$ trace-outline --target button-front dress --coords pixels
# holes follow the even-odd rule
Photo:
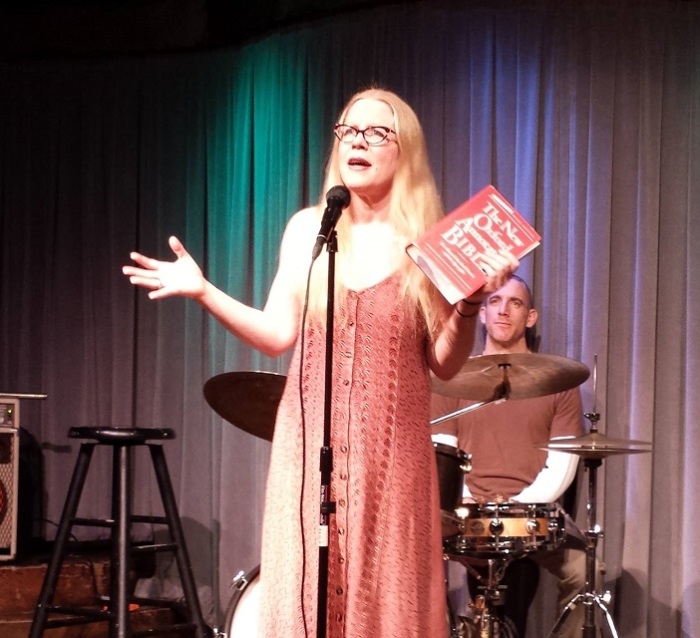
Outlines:
[[[330,517],[326,636],[330,638],[439,638],[448,636],[437,473],[429,422],[429,379],[426,358],[427,335],[423,320],[409,321],[407,304],[399,296],[399,278],[395,275],[361,291],[349,292],[340,309],[336,307],[334,335],[331,446],[334,454],[330,496],[337,509]],[[262,637],[269,638],[314,638],[317,634],[317,613],[320,503],[320,450],[323,440],[325,369],[325,330],[316,323],[306,326],[303,343],[298,339],[277,416],[266,496],[260,585]]]

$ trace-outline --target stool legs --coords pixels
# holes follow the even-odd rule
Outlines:
[[[95,445],[91,443],[86,443],[81,445],[75,468],[70,483],[66,500],[57,532],[54,549],[52,553],[35,611],[29,638],[38,638],[42,636],[60,572],[72,525],[72,520],[75,516],[85,482]]]
[[[129,527],[131,514],[132,474],[133,446],[118,445],[113,447],[113,485],[112,498],[114,527],[112,531],[110,578],[110,608],[113,615],[110,624],[109,638],[130,638],[131,634],[129,615],[129,590],[128,592],[131,553]]]
[[[84,622],[109,621],[109,638],[132,638],[130,613],[129,578],[134,551],[156,551],[164,549],[155,545],[134,547],[131,540],[130,529],[131,523],[136,521],[167,525],[172,542],[167,549],[174,552],[185,597],[186,624],[181,623],[138,633],[153,634],[196,630],[197,638],[209,638],[213,635],[203,618],[183,532],[162,445],[146,443],[148,439],[174,438],[174,433],[165,430],[125,429],[108,428],[102,429],[77,428],[74,435],[84,438],[94,438],[100,443],[82,443],[57,532],[56,539],[38,601],[28,638],[41,638],[46,629]],[[52,605],[72,526],[77,525],[97,525],[111,528],[111,558],[108,609],[72,608]],[[75,518],[96,444],[112,445],[112,483],[111,520]],[[165,516],[132,516],[132,473],[134,446],[148,445],[159,489]],[[49,613],[72,614],[72,619],[49,619]],[[135,598],[133,602],[166,603],[174,601],[141,599]]]
[[[172,487],[162,446],[150,444],[149,447],[169,529],[170,535],[177,547],[175,553],[189,615],[188,620],[196,624],[202,637],[210,635],[202,615],[190,561]]]

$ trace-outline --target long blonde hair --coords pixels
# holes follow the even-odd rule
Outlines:
[[[359,100],[370,99],[385,102],[393,112],[396,137],[399,151],[396,172],[393,180],[389,210],[389,218],[398,236],[406,239],[406,246],[445,215],[429,163],[426,144],[422,128],[415,113],[408,104],[393,92],[378,88],[370,88],[354,94],[342,109],[337,122],[343,123],[350,108]],[[431,335],[436,334],[445,315],[447,305],[444,299],[420,270],[404,253],[401,258],[400,273],[403,283],[402,294],[417,305],[421,310]],[[350,218],[342,215],[337,225],[338,249],[336,272],[336,306],[346,292],[340,282],[344,269],[349,267],[343,256],[351,252]],[[325,309],[327,269],[319,264],[315,267],[313,291],[310,301],[310,313],[317,319]],[[343,183],[340,175],[338,150],[340,142],[334,137],[319,205],[319,211],[325,206],[325,193],[333,186]]]

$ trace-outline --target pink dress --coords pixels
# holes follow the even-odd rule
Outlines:
[[[350,292],[341,311],[336,309],[333,361],[332,426],[333,471],[331,481],[331,500],[336,503],[336,513],[330,516],[326,635],[330,638],[440,638],[448,635],[437,474],[429,422],[429,380],[425,356],[426,334],[421,322],[416,330],[405,319],[406,309],[398,297],[399,283],[395,275],[361,292]],[[314,638],[317,634],[320,479],[319,461],[323,435],[325,331],[314,325],[307,327],[302,376],[305,421],[302,425],[299,392],[300,339],[295,350],[277,417],[267,489],[260,584],[262,636],[269,638]]]

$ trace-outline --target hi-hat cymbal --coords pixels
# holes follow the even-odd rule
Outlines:
[[[598,459],[617,454],[647,453],[652,451],[650,442],[635,440],[612,439],[596,431],[594,431],[580,437],[550,441],[546,444],[535,446],[543,450],[567,452],[585,458]]]
[[[211,378],[204,385],[203,392],[206,400],[216,413],[230,423],[246,432],[266,440],[272,441],[277,410],[284,388],[286,380],[284,375],[268,372],[242,371],[224,373]]]
[[[531,353],[506,353],[471,357],[453,379],[446,382],[433,377],[432,391],[441,395],[476,401],[490,401],[504,398],[517,399],[545,396],[573,388],[584,382],[590,374],[588,367],[584,364],[564,357]]]

